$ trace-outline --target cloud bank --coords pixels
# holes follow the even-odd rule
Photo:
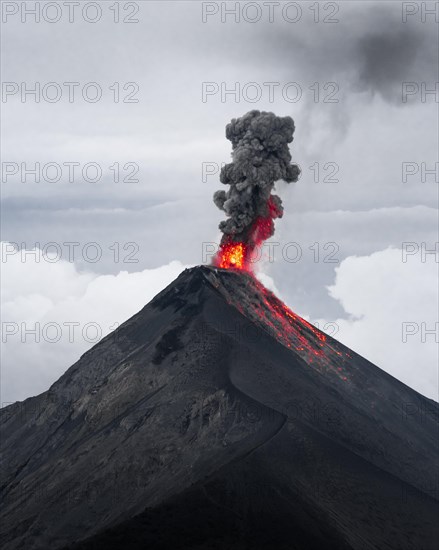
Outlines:
[[[27,256],[25,264],[21,260],[21,255],[9,256],[7,262],[2,265],[2,363],[1,375],[3,404],[26,398],[44,391],[88,349],[138,311],[187,267],[178,261],[174,261],[160,267],[131,273],[123,270],[116,275],[102,275],[78,271],[74,264],[62,260],[52,263],[45,261],[37,261],[35,257]]]
[[[401,249],[390,248],[365,256],[349,256],[336,269],[335,283],[328,288],[330,295],[341,304],[348,317],[334,320],[318,319],[318,325],[323,327],[328,323],[332,331],[336,327],[334,337],[393,376],[427,397],[438,401],[438,347],[439,333],[437,304],[439,299],[437,282],[438,266],[433,255],[426,255],[424,263],[420,255],[407,257],[404,263]]]

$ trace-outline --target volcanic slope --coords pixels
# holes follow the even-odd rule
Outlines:
[[[432,550],[438,547],[438,405],[403,384],[293,313],[248,273],[203,266],[186,270],[139,312],[82,356],[47,392],[2,409],[3,480],[2,484],[1,543],[4,550],[173,549],[185,549],[328,550],[359,549]]]

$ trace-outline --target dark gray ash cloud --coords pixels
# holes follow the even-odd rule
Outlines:
[[[273,219],[283,216],[282,202],[279,196],[271,194],[276,181],[283,180],[288,183],[297,181],[300,171],[299,166],[290,163],[292,159],[288,144],[292,142],[295,128],[293,119],[288,116],[279,118],[271,112],[252,110],[240,118],[234,119],[226,126],[226,137],[232,142],[233,150],[232,156],[233,161],[222,168],[219,181],[230,186],[228,191],[221,190],[214,193],[214,203],[227,214],[228,219],[221,222],[219,227],[227,239],[250,243],[257,223],[259,219],[267,220],[264,226],[264,234],[261,240],[270,237],[274,231]]]
[[[360,38],[355,52],[358,71],[358,89],[371,91],[373,93],[379,93],[386,99],[395,98],[399,99],[399,94],[395,93],[395,87],[398,92],[403,81],[418,78],[418,70],[414,71],[416,64],[424,65],[425,59],[417,59],[424,50],[423,45],[425,37],[419,32],[408,32],[405,28],[394,31],[368,34]],[[425,80],[428,75],[424,72],[423,76]]]

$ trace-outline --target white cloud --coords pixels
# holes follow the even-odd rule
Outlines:
[[[55,263],[46,262],[40,255],[27,255],[25,264],[19,253],[7,257],[7,261],[2,264],[2,364],[1,376],[3,403],[23,399],[46,390],[72,364],[101,338],[137,312],[168,284],[177,277],[186,266],[176,260],[161,267],[133,273],[122,271],[115,275],[103,275],[79,272],[75,265],[61,259]]]
[[[338,331],[334,337],[379,367],[425,396],[438,400],[438,287],[437,282],[438,266],[433,255],[427,255],[423,263],[421,253],[407,257],[406,262],[402,262],[402,250],[394,248],[390,248],[362,257],[353,256],[346,258],[336,270],[335,285],[328,287],[330,295],[340,303],[348,315],[349,319],[337,319]],[[329,321],[320,319],[318,325],[323,326]],[[427,333],[436,329],[436,334]]]
[[[265,266],[260,266],[259,265],[259,270],[256,270],[255,274],[257,279],[268,289],[274,293],[278,298],[282,299],[281,294],[276,286],[273,278],[264,272],[260,270],[260,269],[264,269]]]

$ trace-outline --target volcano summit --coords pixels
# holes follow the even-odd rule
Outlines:
[[[45,393],[2,409],[3,477],[2,485],[1,542],[4,550],[174,549],[340,550],[356,549],[434,550],[439,542],[437,489],[438,405],[412,390],[293,313],[249,273],[203,266],[186,270],[144,308],[86,353]]]

